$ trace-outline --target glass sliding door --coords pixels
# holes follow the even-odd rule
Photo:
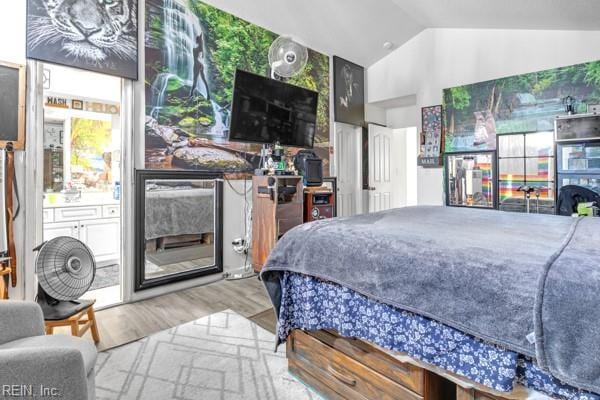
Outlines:
[[[495,152],[481,152],[477,153],[465,153],[447,154],[445,158],[447,205],[452,206],[456,206],[486,208],[495,208],[496,190],[496,171]]]
[[[43,218],[43,240],[47,241],[60,236],[68,236],[80,240],[90,248],[96,262],[96,273],[90,289],[81,297],[96,300],[96,307],[101,308],[120,303],[122,299],[121,209],[122,157],[122,120],[121,109],[122,81],[118,78],[44,63],[43,68],[47,78],[43,96],[43,155],[42,187],[38,195],[42,198]]]

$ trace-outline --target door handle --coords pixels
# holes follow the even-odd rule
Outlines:
[[[371,191],[376,191],[376,188],[374,187],[369,187],[368,190]]]

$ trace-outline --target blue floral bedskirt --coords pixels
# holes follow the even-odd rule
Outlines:
[[[510,392],[516,382],[554,397],[576,400],[600,400],[600,396],[587,393],[566,385],[550,375],[540,370],[532,360],[516,353],[485,342],[430,319],[380,303],[339,285],[308,276],[285,272],[282,276],[282,295],[277,336],[284,342],[293,329],[317,330],[322,329],[334,329],[343,336],[360,338],[376,344],[384,348],[405,353],[416,359],[439,367],[499,391]]]

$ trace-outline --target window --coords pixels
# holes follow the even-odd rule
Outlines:
[[[549,213],[554,213],[555,184],[554,179],[554,151],[553,132],[537,132],[525,134],[506,134],[498,137],[499,191],[500,209],[507,211],[517,211],[524,212],[527,208],[527,202],[524,192],[517,190],[523,186],[532,187],[535,191],[531,194],[532,212]]]

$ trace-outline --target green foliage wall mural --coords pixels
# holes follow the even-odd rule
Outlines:
[[[577,112],[586,112],[588,104],[600,104],[600,61],[592,62],[504,78],[446,89],[444,91],[444,102],[446,130],[445,152],[492,150],[496,147],[496,134],[548,131],[553,130],[553,121],[556,116],[566,113],[562,100],[567,96],[575,97]]]
[[[226,138],[228,134],[230,106],[232,100],[233,80],[237,68],[266,76],[269,72],[268,49],[278,35],[197,0],[147,0],[146,5],[145,83],[146,87],[146,168],[178,168],[232,171],[251,170],[257,166],[259,145],[228,142]],[[309,60],[303,71],[287,82],[319,92],[318,128],[315,140],[315,150],[325,161],[325,173],[329,171],[329,57],[309,49]]]

